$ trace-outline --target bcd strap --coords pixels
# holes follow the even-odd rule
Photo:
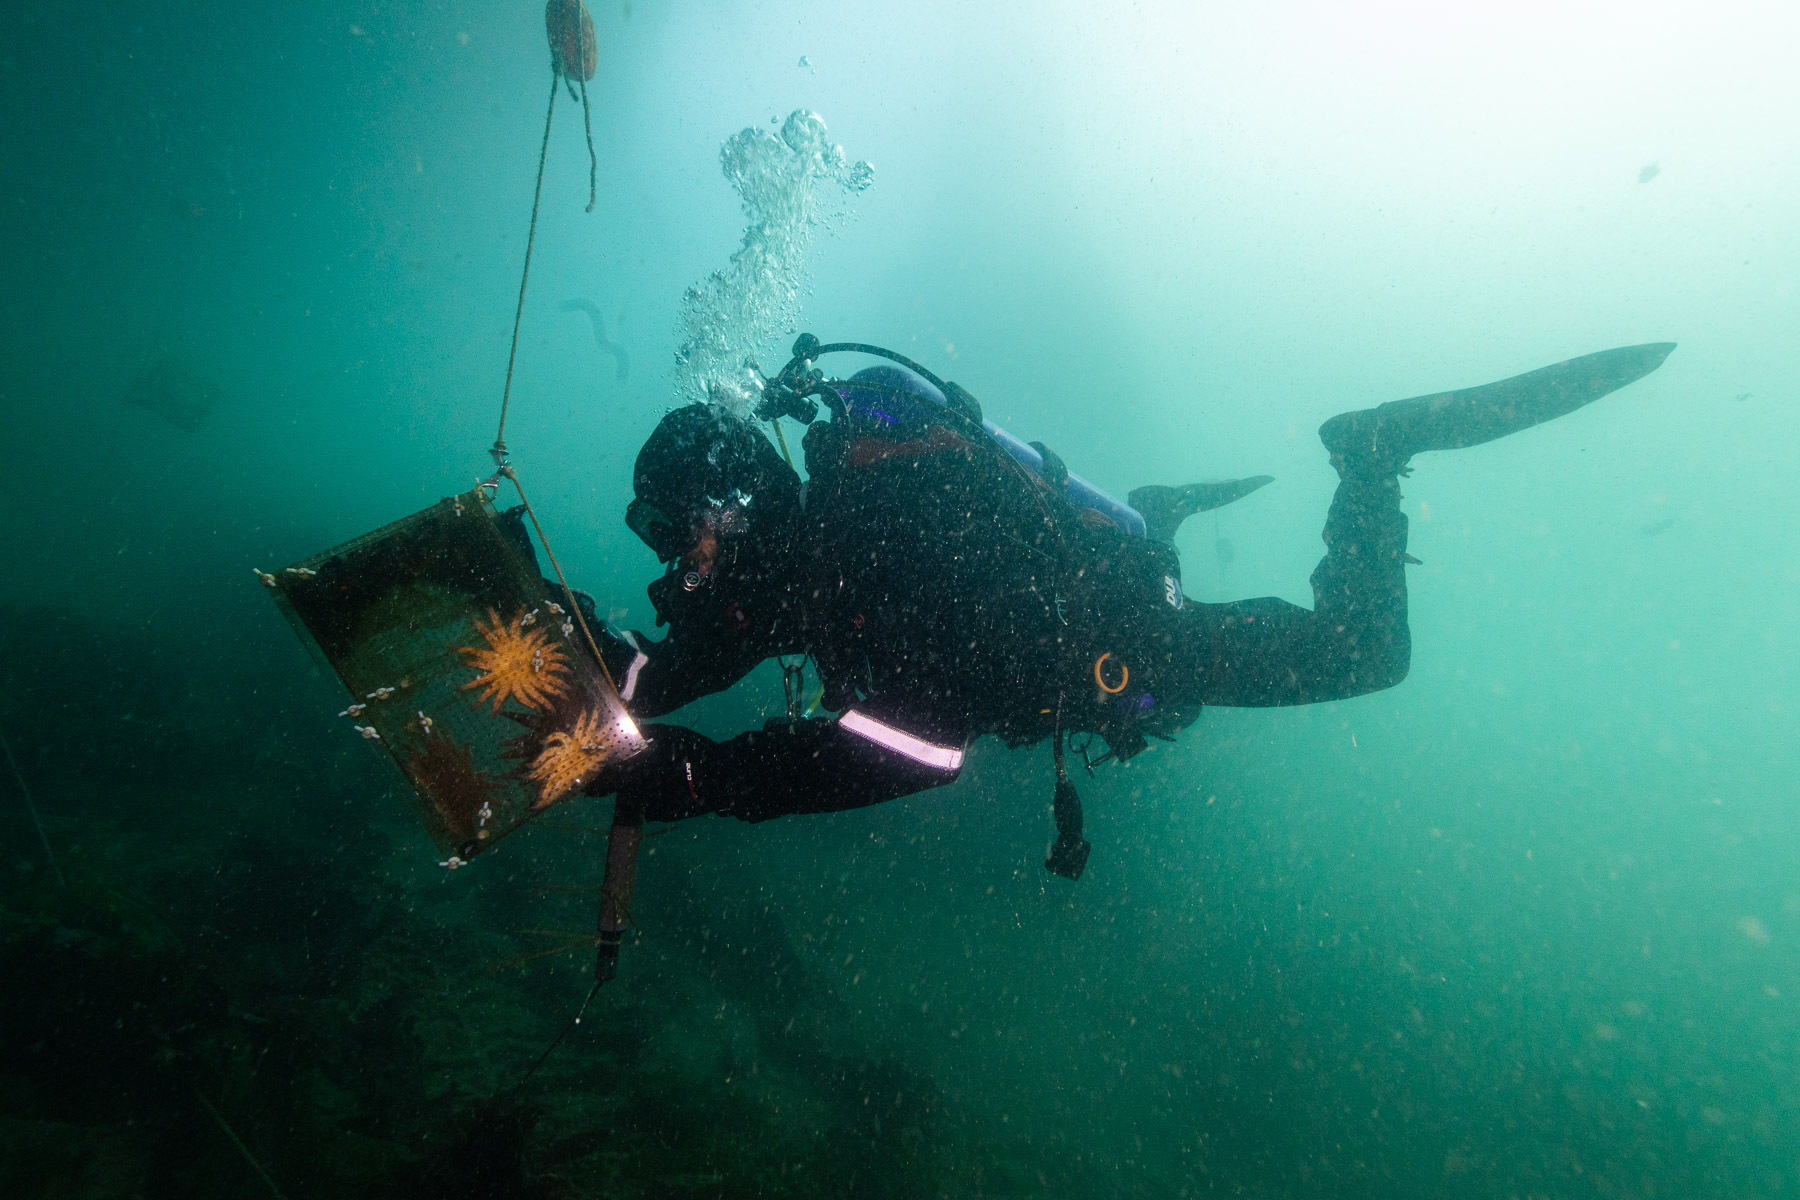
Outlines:
[[[979,401],[965,389],[953,381],[946,381],[943,391],[947,401],[953,410],[957,411],[974,425],[979,426],[983,423],[983,413]]]
[[[1050,872],[1071,880],[1078,880],[1084,869],[1092,846],[1083,837],[1083,816],[1079,794],[1067,776],[1064,760],[1063,734],[1059,723],[1053,737],[1053,754],[1056,776],[1053,804],[1053,814],[1058,836],[1047,852],[1045,867]]]
[[[1044,443],[1040,441],[1035,441],[1028,444],[1041,455],[1042,465],[1041,476],[1057,495],[1062,495],[1067,487],[1069,476],[1068,470],[1062,459]]]

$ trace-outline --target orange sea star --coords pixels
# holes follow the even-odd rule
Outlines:
[[[568,661],[563,648],[551,642],[545,628],[524,628],[526,614],[522,611],[506,626],[495,611],[489,608],[489,625],[477,620],[476,627],[488,644],[486,648],[457,647],[458,653],[468,656],[467,665],[481,674],[459,690],[482,689],[475,702],[476,706],[492,698],[493,712],[497,715],[503,702],[510,699],[532,709],[545,708],[568,691]]]
[[[600,713],[588,710],[579,717],[571,732],[554,732],[546,738],[542,749],[529,770],[529,777],[542,785],[536,807],[549,805],[580,784],[605,760],[611,747],[612,737],[602,729]]]

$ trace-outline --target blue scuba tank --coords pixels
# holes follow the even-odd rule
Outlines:
[[[837,391],[847,408],[867,419],[886,424],[899,424],[928,419],[932,415],[926,405],[950,407],[942,392],[917,374],[898,366],[872,366],[858,372]],[[1146,537],[1146,524],[1141,513],[1069,470],[1064,494],[1071,505],[1100,513],[1133,536]],[[983,428],[1010,456],[1043,478],[1045,461],[1040,453],[993,422],[984,419]],[[881,390],[856,388],[858,380],[877,385]]]

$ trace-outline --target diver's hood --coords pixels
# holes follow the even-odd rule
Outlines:
[[[801,481],[766,438],[746,421],[715,405],[697,403],[670,412],[660,422],[637,456],[633,478],[635,498],[627,511],[627,523],[665,563],[686,553],[703,526],[732,537],[766,538],[788,529],[801,515]]]

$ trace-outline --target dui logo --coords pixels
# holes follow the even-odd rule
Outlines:
[[[1164,579],[1165,599],[1170,606],[1178,610],[1182,608],[1184,603],[1184,598],[1179,581],[1173,575],[1165,575]]]

